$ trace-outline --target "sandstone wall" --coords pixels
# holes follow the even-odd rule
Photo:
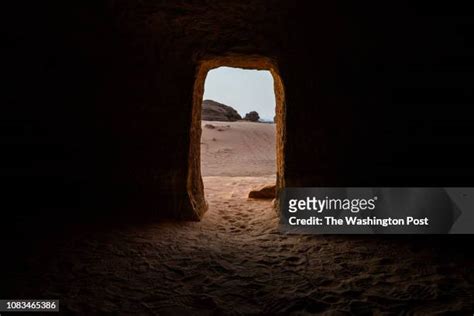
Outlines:
[[[282,140],[279,173],[279,186],[384,185],[431,185],[448,186],[473,185],[472,148],[474,137],[474,122],[468,111],[473,105],[473,21],[472,17],[423,15],[421,9],[399,3],[394,7],[379,5],[348,7],[338,3],[330,4],[297,1],[153,1],[109,0],[91,4],[48,1],[30,4],[28,10],[13,3],[5,10],[3,22],[8,35],[5,39],[4,75],[8,80],[2,113],[3,181],[9,188],[5,193],[5,202],[26,214],[64,214],[76,216],[129,214],[136,217],[197,219],[203,213],[192,208],[205,209],[204,201],[195,201],[194,194],[201,194],[198,171],[192,176],[188,167],[193,164],[190,140],[199,137],[199,130],[192,131],[195,84],[202,62],[228,56],[229,60],[244,60],[249,56],[268,58],[282,80],[285,100],[279,116],[286,129],[279,134]],[[188,192],[194,180],[198,184],[191,196]]]

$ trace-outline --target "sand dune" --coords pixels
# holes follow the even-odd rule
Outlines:
[[[203,176],[258,176],[275,174],[276,170],[276,161],[275,124],[245,122],[247,121],[229,122],[203,121],[202,126],[201,151],[201,170]]]

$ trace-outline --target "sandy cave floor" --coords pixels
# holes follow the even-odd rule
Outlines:
[[[23,269],[17,267],[18,274],[9,274],[24,296],[61,297],[61,310],[83,314],[120,311],[124,314],[254,314],[258,313],[273,314],[294,312],[325,313],[329,315],[360,314],[375,312],[401,313],[410,311],[428,314],[455,311],[469,314],[473,301],[473,259],[448,256],[437,248],[427,247],[430,237],[415,243],[408,238],[393,238],[378,236],[301,236],[280,234],[277,229],[277,218],[271,201],[251,200],[246,199],[249,188],[264,182],[274,181],[274,177],[204,177],[210,209],[201,222],[171,222],[145,225],[125,226],[98,231],[94,229],[73,234],[74,237],[58,240],[53,254],[42,253],[32,257]]]
[[[275,125],[244,122],[211,122],[215,128],[203,128],[202,146],[204,185],[209,208],[201,222],[166,222],[141,225],[137,224],[68,228],[64,237],[32,241],[25,239],[26,244],[13,250],[27,257],[26,261],[17,258],[17,262],[4,259],[0,261],[12,265],[2,277],[0,289],[8,293],[0,296],[15,298],[60,298],[61,311],[89,315],[106,312],[128,315],[251,314],[300,314],[311,313],[333,315],[358,314],[428,314],[452,312],[472,315],[473,303],[474,262],[468,248],[452,249],[459,242],[444,236],[335,236],[287,235],[278,232],[278,220],[271,201],[247,199],[248,192],[259,185],[275,182],[275,176],[267,176],[275,171]]]

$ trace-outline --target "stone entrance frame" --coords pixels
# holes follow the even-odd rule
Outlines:
[[[209,70],[223,66],[245,69],[264,70],[270,71],[273,77],[276,107],[275,111],[276,119],[276,139],[277,179],[276,181],[277,193],[285,186],[285,165],[284,152],[286,137],[285,126],[286,118],[284,88],[278,69],[276,62],[270,58],[258,56],[226,56],[206,59],[199,62],[196,73],[193,96],[193,104],[190,129],[190,144],[188,162],[187,191],[194,213],[195,220],[200,220],[207,210],[208,206],[204,196],[204,188],[201,173],[200,144],[201,138],[201,114],[205,80]]]

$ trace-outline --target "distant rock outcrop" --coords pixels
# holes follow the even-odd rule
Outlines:
[[[259,115],[256,111],[252,111],[248,113],[245,116],[244,120],[250,121],[253,122],[258,122],[260,118]]]
[[[241,120],[242,118],[237,111],[233,108],[224,104],[211,100],[204,100],[202,103],[202,120],[211,121],[234,121]]]

